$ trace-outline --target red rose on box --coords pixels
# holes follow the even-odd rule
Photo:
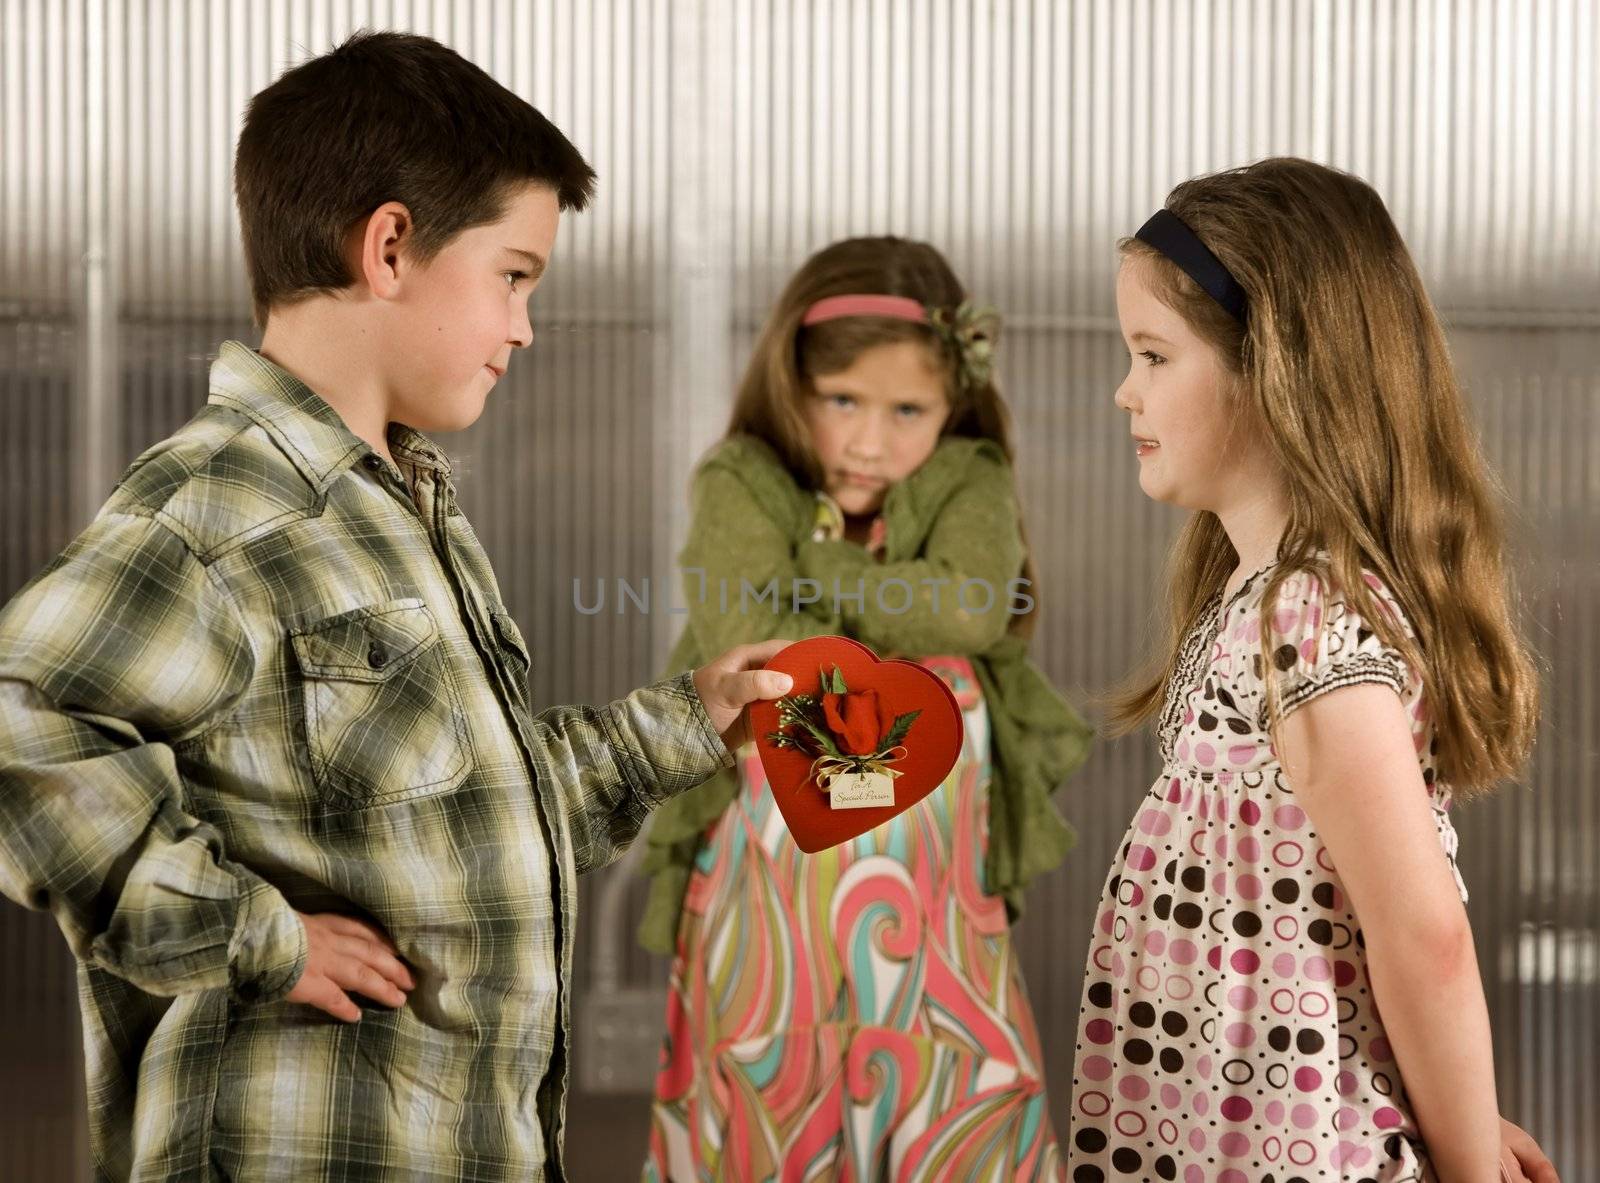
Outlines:
[[[859,774],[883,772],[880,766],[896,762],[904,753],[903,742],[922,709],[896,714],[889,696],[870,686],[851,692],[837,663],[831,671],[821,668],[819,690],[784,697],[775,703],[781,728],[767,737],[778,747],[807,753],[814,758],[813,775],[819,788],[827,791],[829,779],[844,772]]]
[[[824,693],[822,697],[824,712],[829,725],[842,741],[841,746],[849,753],[855,755],[872,755],[879,751],[879,741],[893,723],[892,717],[887,717],[887,704],[881,701],[875,688],[846,693]]]

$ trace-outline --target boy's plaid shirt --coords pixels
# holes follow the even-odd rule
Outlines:
[[[528,709],[528,654],[473,531],[456,507],[448,464],[420,433],[391,428],[395,471],[303,384],[244,346],[227,342],[212,369],[210,402],[191,423],[136,462],[92,525],[0,614],[0,890],[22,904],[53,911],[78,957],[94,1154],[99,1178],[518,1179],[556,1177],[568,1071],[575,874],[607,863],[633,838],[652,807],[731,762],[686,674],[601,708]],[[402,1010],[369,1006],[354,1026],[283,998],[304,968],[305,939],[294,911],[359,914],[386,930],[413,968],[418,985]]]

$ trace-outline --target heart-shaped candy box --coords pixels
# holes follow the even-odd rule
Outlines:
[[[773,796],[798,847],[809,854],[848,841],[907,810],[940,786],[959,756],[963,741],[962,713],[949,687],[937,674],[909,660],[880,660],[869,647],[839,635],[802,640],[778,653],[765,667],[792,675],[794,685],[781,701],[758,701],[749,707],[751,727]]]

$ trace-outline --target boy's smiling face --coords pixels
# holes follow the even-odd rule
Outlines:
[[[512,350],[528,346],[533,338],[527,303],[551,255],[559,222],[558,194],[546,185],[530,184],[513,191],[499,220],[462,231],[426,263],[406,262],[403,251],[395,264],[393,288],[386,293],[389,312],[383,323],[389,364],[385,366],[391,419],[429,433],[463,430],[479,418],[490,390],[509,366]]]

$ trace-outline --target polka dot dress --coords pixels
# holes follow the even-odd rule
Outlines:
[[[1261,669],[1260,608],[1267,572],[1253,574],[1225,606],[1219,593],[1186,639],[1158,728],[1164,771],[1139,809],[1102,895],[1091,945],[1075,1060],[1068,1167],[1075,1183],[1130,1179],[1217,1183],[1423,1179],[1427,1159],[1371,994],[1363,941],[1336,870],[1282,774],[1267,731],[1266,676],[1275,679],[1284,715],[1336,687],[1370,681],[1393,687],[1406,706],[1442,844],[1454,867],[1457,840],[1447,814],[1448,792],[1433,776],[1432,737],[1417,676],[1312,574],[1295,573],[1282,584],[1274,613],[1274,648],[1267,671]],[[1369,574],[1375,599],[1404,624],[1396,600]]]

